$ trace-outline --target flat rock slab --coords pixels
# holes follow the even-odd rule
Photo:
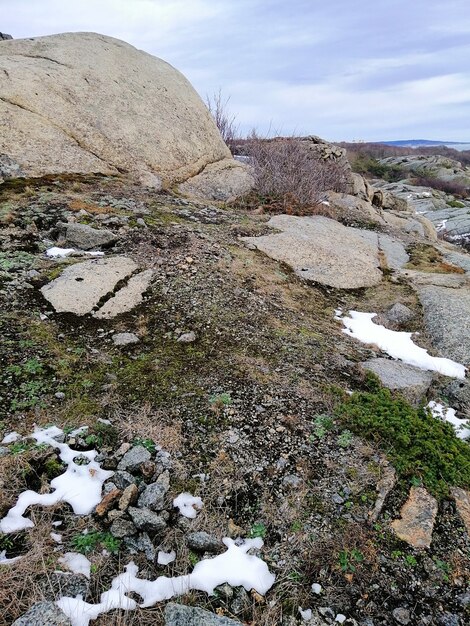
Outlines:
[[[382,279],[382,274],[379,268],[378,247],[377,243],[364,240],[359,229],[347,227],[331,219],[319,216],[305,217],[279,215],[271,218],[267,225],[282,231],[281,233],[255,237],[248,237],[244,239],[275,260],[283,262],[291,266],[297,275],[304,279],[332,287],[344,289],[354,289],[377,285]]]
[[[453,488],[451,492],[455,500],[457,510],[466,528],[468,534],[470,537],[470,492],[464,490],[460,488]]]
[[[241,622],[222,616],[220,616],[200,608],[182,605],[174,603],[168,603],[165,608],[165,626],[240,626]]]
[[[434,524],[437,513],[438,507],[436,499],[432,496],[423,487],[412,487],[408,499],[400,511],[401,518],[393,521],[391,524],[392,529],[399,538],[415,548],[429,548],[431,544]]]
[[[432,381],[433,376],[431,372],[419,369],[403,362],[382,358],[377,358],[363,363],[362,366],[371,371],[377,375],[384,386],[392,390],[398,391],[414,404],[418,403],[426,393]]]
[[[153,270],[147,270],[130,278],[126,286],[122,288],[99,309],[93,316],[99,319],[109,319],[121,314],[129,311],[142,302],[143,295],[150,285],[154,274]]]
[[[466,365],[470,363],[470,289],[466,287],[457,289],[429,285],[416,287],[424,312],[424,320],[425,326],[435,346],[444,356],[455,360]]]
[[[54,308],[56,312],[68,312],[81,316],[92,312],[102,298],[113,292],[119,282],[128,278],[138,267],[134,261],[125,257],[113,257],[96,259],[75,264],[66,268],[59,277],[41,288],[41,292],[46,299]]]

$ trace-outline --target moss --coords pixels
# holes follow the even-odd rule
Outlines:
[[[422,407],[414,408],[399,396],[394,397],[389,390],[373,388],[369,391],[355,393],[338,407],[337,414],[344,425],[356,433],[374,442],[388,454],[400,477],[408,479],[419,479],[435,496],[445,496],[452,485],[468,488],[470,484],[470,446],[455,436],[452,426],[433,417],[428,410]]]
[[[456,273],[461,274],[465,273],[463,269],[453,265],[445,261],[442,255],[437,249],[430,245],[426,244],[414,244],[408,248],[408,253],[410,256],[410,260],[406,267],[412,269],[416,269],[421,271],[437,273]]]

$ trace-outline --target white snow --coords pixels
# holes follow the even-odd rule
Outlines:
[[[89,426],[85,425],[72,430],[68,435],[70,437],[75,437],[84,433],[88,431],[89,430]]]
[[[318,595],[319,594],[322,592],[322,587],[321,585],[317,583],[313,583],[311,587],[311,589],[313,593]]]
[[[105,253],[101,251],[83,251],[83,253],[87,255],[96,257],[105,255]]]
[[[337,614],[335,620],[337,622],[341,624],[347,620],[346,616],[342,614]]]
[[[201,498],[193,496],[189,493],[183,492],[174,499],[173,502],[174,507],[179,508],[180,514],[188,518],[194,519],[197,514],[197,510],[201,509],[203,505]]]
[[[22,437],[21,436],[21,435],[15,431],[11,431],[13,432],[8,433],[3,439],[1,443],[3,444],[7,444],[15,442]]]
[[[227,552],[210,559],[205,559],[197,563],[191,574],[170,578],[163,575],[152,581],[137,578],[138,568],[132,561],[126,567],[126,571],[113,579],[110,589],[101,595],[99,604],[90,604],[79,598],[62,597],[56,604],[70,619],[73,626],[88,626],[90,621],[113,609],[134,610],[137,606],[136,601],[125,595],[134,592],[141,596],[143,600],[141,607],[148,607],[164,600],[186,593],[190,590],[200,590],[212,595],[217,586],[227,583],[233,587],[242,586],[248,591],[253,588],[263,596],[274,583],[275,577],[269,570],[265,562],[256,556],[247,554],[251,548],[261,548],[264,542],[259,538],[246,540],[239,546],[229,538],[224,538]]]
[[[433,357],[424,349],[416,345],[411,339],[412,333],[392,331],[378,324],[374,324],[372,320],[377,314],[353,311],[349,311],[350,317],[345,316],[340,319],[345,327],[344,332],[364,343],[375,344],[393,358],[425,370],[433,370],[450,377],[465,378],[465,369],[463,365],[446,358]]]
[[[73,248],[52,247],[48,249],[46,251],[46,255],[51,258],[63,258],[68,256],[74,252],[75,252],[75,248]]]
[[[10,558],[6,557],[6,550],[4,550],[0,552],[0,565],[4,565],[11,564],[17,561],[22,558],[21,556],[15,557]]]
[[[451,424],[455,430],[456,436],[460,439],[466,439],[470,437],[470,421],[465,419],[461,419],[456,416],[456,410],[452,408],[446,408],[441,404],[431,400],[428,405],[434,417],[436,417]]]
[[[111,420],[107,419],[105,419],[100,417],[96,420],[99,422],[106,425],[112,425],[112,424]]]
[[[307,609],[303,610],[300,606],[299,608],[299,612],[303,621],[309,621],[312,617],[312,611],[311,609]]]
[[[106,479],[113,475],[112,471],[103,470],[94,459],[97,453],[95,450],[80,452],[72,450],[67,444],[58,442],[53,438],[64,433],[58,428],[54,426],[49,428],[36,430],[31,436],[39,443],[44,443],[58,449],[60,458],[68,466],[65,472],[51,481],[52,493],[39,494],[31,490],[26,491],[20,494],[16,504],[0,522],[0,532],[9,533],[33,527],[34,523],[23,515],[28,507],[35,504],[46,506],[51,506],[61,501],[69,503],[75,514],[82,515],[90,514],[94,508],[101,500],[102,485]],[[78,465],[73,460],[78,456],[85,457],[90,461],[87,465]]]
[[[161,551],[159,551],[157,557],[157,563],[161,565],[167,565],[175,560],[176,556],[176,552],[174,551],[167,552]]]
[[[81,574],[90,579],[91,566],[91,562],[82,554],[73,552],[66,552],[63,557],[59,558],[58,562],[64,565],[68,569],[72,572],[76,574]]]
[[[62,542],[62,535],[57,533],[52,532],[51,531],[50,536],[56,543],[61,544]]]

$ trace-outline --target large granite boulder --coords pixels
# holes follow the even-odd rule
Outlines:
[[[0,47],[0,117],[2,121],[2,132],[0,136],[0,179],[13,176],[38,177],[49,174],[76,173],[129,174],[150,187],[170,186],[197,175],[209,164],[222,162],[233,163],[233,159],[204,103],[184,76],[169,64],[114,38],[93,33],[66,33],[51,36],[4,41]],[[247,170],[238,164],[237,179],[245,190]],[[230,195],[236,195],[237,191],[232,180]]]
[[[404,170],[406,177],[406,172],[418,175],[433,177],[446,181],[455,182],[466,186],[470,186],[470,168],[462,166],[461,162],[439,155],[407,155],[405,156],[388,157],[380,160],[380,163],[389,166],[398,166]]]

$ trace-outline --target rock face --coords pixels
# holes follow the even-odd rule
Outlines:
[[[14,622],[12,626],[71,626],[71,622],[68,617],[64,614],[54,602],[39,602],[31,607],[25,614]]]
[[[460,515],[465,526],[468,534],[470,535],[470,492],[464,490],[460,488],[453,488],[451,492],[455,500],[457,510]]]
[[[379,269],[378,249],[376,244],[365,241],[357,229],[346,227],[331,219],[319,216],[309,217],[300,217],[284,215],[278,215],[270,219],[268,225],[282,231],[282,233],[244,239],[274,259],[286,263],[292,267],[297,275],[304,279],[337,288],[354,289],[378,284],[383,277]]]
[[[391,525],[396,535],[401,539],[416,548],[429,548],[431,544],[433,528],[437,512],[437,501],[423,487],[412,487],[408,499],[400,511],[401,519],[394,520]]]
[[[380,160],[380,163],[391,166],[397,166],[406,171],[410,171],[416,174],[421,174],[425,176],[437,177],[442,180],[449,181],[454,181],[466,185],[470,185],[470,168],[463,168],[460,162],[440,155],[406,155],[408,156],[388,157]]]
[[[173,185],[198,174],[209,164],[221,162],[233,163],[230,152],[224,143],[210,114],[199,96],[182,74],[165,62],[116,39],[93,33],[67,33],[51,36],[7,41],[0,46],[0,117],[3,123],[0,139],[0,151],[11,164],[6,168],[0,163],[0,178],[9,176],[13,167],[17,176],[37,177],[47,174],[74,173],[130,174],[148,186]],[[238,184],[245,185],[244,168],[239,163]]]
[[[379,358],[363,363],[363,366],[377,375],[384,386],[392,390],[398,391],[413,404],[417,404],[422,399],[429,387],[432,381],[432,375],[429,371],[425,371],[401,362],[383,358]]]
[[[218,616],[203,609],[172,603],[168,603],[165,608],[165,626],[240,626],[241,622],[225,617]]]

